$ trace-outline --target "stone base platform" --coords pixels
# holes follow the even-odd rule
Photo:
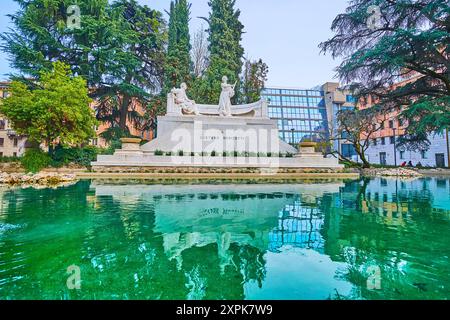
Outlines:
[[[291,156],[277,157],[248,157],[238,156],[238,157],[226,156],[228,157],[207,155],[203,156],[196,154],[196,156],[161,156],[155,155],[153,151],[145,151],[139,147],[140,139],[128,139],[122,139],[123,146],[121,150],[117,150],[114,155],[99,155],[96,162],[91,163],[93,172],[134,172],[138,171],[145,172],[145,168],[250,168],[276,170],[283,168],[299,169],[304,168],[320,168],[341,169],[345,167],[339,164],[337,159],[333,157],[328,158],[324,158],[322,154],[315,152],[313,147],[309,146],[300,146],[300,153]]]
[[[157,156],[149,155],[145,154],[137,156],[117,154],[113,156],[99,156],[98,161],[92,163],[92,171],[110,171],[116,168],[142,168],[143,171],[146,168],[175,168],[259,168],[268,169],[291,168],[320,168],[341,169],[345,167],[338,164],[336,159],[332,158],[314,157],[272,158],[249,158],[239,157],[233,158],[229,157],[225,158],[221,157],[189,157],[167,156]]]

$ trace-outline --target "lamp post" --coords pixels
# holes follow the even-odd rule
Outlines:
[[[292,120],[288,120],[290,121],[288,123],[291,128],[290,130],[291,132],[291,145],[295,147],[295,128]]]
[[[292,145],[295,146],[295,128],[293,128],[291,129],[292,139]]]
[[[396,133],[396,129],[394,128],[392,128],[394,136],[394,163],[397,168],[397,148]]]

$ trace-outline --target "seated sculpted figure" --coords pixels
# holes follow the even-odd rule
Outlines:
[[[195,101],[191,100],[188,98],[186,93],[187,87],[186,83],[182,83],[179,89],[175,88],[170,92],[174,95],[175,100],[175,104],[181,108],[185,113],[198,115],[200,114],[197,106]]]

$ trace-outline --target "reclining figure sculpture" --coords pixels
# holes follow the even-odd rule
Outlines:
[[[174,102],[183,113],[189,114],[200,115],[199,111],[195,102],[195,101],[189,99],[186,92],[187,87],[186,83],[182,83],[179,89],[176,88],[172,89],[171,94],[174,96],[170,97],[174,100]]]
[[[218,105],[210,105],[198,104],[193,100],[189,99],[186,92],[187,88],[186,82],[181,84],[180,88],[173,88],[167,97],[167,116],[209,116],[232,117],[240,116],[241,117],[246,117],[269,118],[268,113],[268,104],[264,99],[251,104],[241,105],[231,105],[231,99],[235,94],[235,85],[231,85],[227,83],[228,79],[224,76],[221,83],[222,90],[219,103]]]

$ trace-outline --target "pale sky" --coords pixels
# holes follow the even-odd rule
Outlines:
[[[237,6],[241,11],[241,20],[245,27],[245,33],[242,44],[245,50],[245,55],[253,59],[261,58],[269,65],[269,79],[266,86],[275,86],[305,88],[310,88],[328,81],[336,81],[334,68],[338,65],[340,61],[334,61],[329,55],[325,56],[321,54],[317,44],[333,36],[330,29],[332,21],[340,13],[344,13],[348,0],[237,0]],[[196,17],[202,16],[208,16],[209,8],[207,4],[209,0],[191,0],[192,5],[191,20],[191,33],[206,23]],[[7,30],[9,23],[9,18],[5,15],[17,11],[17,4],[12,0],[2,0],[2,12],[0,18],[0,32]],[[140,3],[145,4],[152,8],[160,10],[168,10],[171,0],[139,0]],[[11,70],[6,55],[0,52],[0,79],[7,79],[7,75]]]

